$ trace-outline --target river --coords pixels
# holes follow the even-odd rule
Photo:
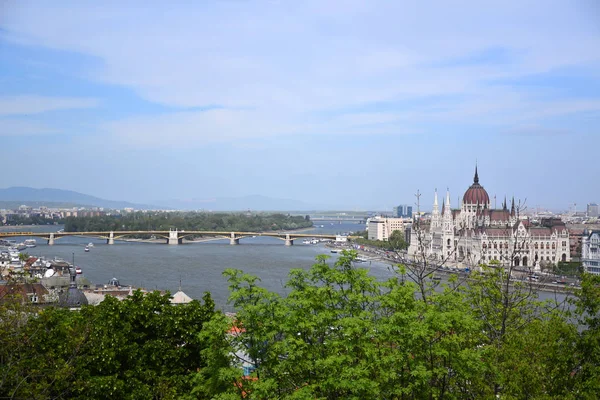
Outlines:
[[[296,240],[293,246],[285,246],[283,241],[275,238],[259,237],[240,239],[240,245],[232,246],[227,239],[175,245],[152,243],[115,241],[115,245],[107,245],[105,240],[82,237],[65,237],[57,240],[54,246],[48,246],[43,239],[37,238],[37,247],[23,250],[33,256],[58,257],[70,262],[74,258],[75,264],[82,268],[83,275],[94,284],[104,284],[114,277],[118,278],[121,284],[148,289],[168,290],[174,294],[180,288],[192,298],[200,299],[205,291],[209,291],[218,307],[226,311],[233,310],[227,302],[229,294],[227,281],[222,274],[226,268],[236,268],[259,277],[264,288],[281,293],[285,292],[284,286],[290,270],[296,268],[309,269],[319,254],[327,254],[333,263],[338,257],[322,244],[314,245],[302,244],[302,240]],[[318,227],[302,233],[334,234],[363,230],[366,226],[355,223],[341,223],[319,222]],[[384,280],[394,275],[388,263],[372,261],[358,265],[369,269],[370,274],[380,280]],[[1,227],[2,231],[19,231],[54,232],[64,227],[60,226]],[[540,292],[540,299],[554,298],[554,293]],[[88,253],[83,250],[90,241],[94,246]],[[565,299],[563,294],[557,294],[559,300]],[[21,237],[16,241],[23,241],[29,237]]]
[[[227,239],[198,243],[186,243],[174,246],[165,244],[115,241],[115,245],[107,245],[105,240],[82,237],[66,237],[57,239],[54,246],[48,246],[43,239],[37,238],[37,246],[23,251],[33,256],[58,257],[70,262],[73,257],[76,265],[81,267],[85,277],[95,284],[105,283],[115,276],[122,284],[149,289],[168,290],[175,294],[181,282],[181,289],[192,298],[200,299],[205,291],[210,291],[217,305],[224,310],[231,310],[227,304],[228,292],[227,280],[221,275],[226,268],[237,268],[259,277],[265,288],[282,293],[290,270],[294,268],[309,269],[319,253],[331,256],[332,262],[338,257],[322,244],[314,245],[302,244],[302,240],[296,240],[293,246],[285,246],[283,241],[275,238],[259,237],[240,239],[240,245],[232,246]],[[327,234],[364,230],[365,224],[320,222],[318,227],[302,233]],[[372,275],[381,280],[393,275],[387,263],[372,262],[367,267]],[[63,226],[36,226],[32,227],[5,227],[1,230],[48,232],[60,230]],[[85,244],[95,243],[89,252],[84,252]],[[29,237],[17,238],[17,242],[23,241]]]

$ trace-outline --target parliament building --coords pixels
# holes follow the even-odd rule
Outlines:
[[[449,190],[440,211],[436,189],[433,208],[429,222],[423,220],[415,221],[411,234],[409,254],[416,258],[423,256],[435,263],[460,263],[466,266],[485,264],[499,264],[504,266],[529,267],[535,270],[563,261],[570,261],[569,240],[569,231],[563,222],[557,219],[546,219],[535,225],[522,215],[513,198],[509,209],[505,199],[500,209],[493,209],[487,192],[480,183],[476,166],[473,182],[464,194],[459,208],[451,209]]]

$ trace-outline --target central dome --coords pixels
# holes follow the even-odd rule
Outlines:
[[[472,185],[468,188],[463,197],[463,204],[478,205],[490,205],[490,200],[488,194],[484,188],[479,184],[479,180],[476,166],[475,172],[474,181]]]

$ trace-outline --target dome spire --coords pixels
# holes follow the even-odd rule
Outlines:
[[[474,184],[478,184],[479,182],[478,172],[477,167],[477,163],[476,163],[474,179]]]

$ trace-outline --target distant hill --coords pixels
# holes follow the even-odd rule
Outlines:
[[[158,203],[166,205],[174,209],[189,210],[224,211],[244,211],[248,210],[257,211],[300,211],[320,209],[332,209],[332,207],[323,205],[311,204],[301,201],[289,199],[274,198],[258,195],[250,195],[239,197],[220,197],[204,199],[195,198],[184,200],[174,199],[157,201]]]
[[[73,206],[90,206],[114,209],[119,209],[129,207],[139,209],[157,209],[162,207],[140,204],[123,201],[118,201],[108,200],[68,190],[45,188],[39,189],[27,187],[8,187],[10,188],[0,189],[0,202],[3,204],[13,204],[18,203],[33,206],[47,205],[51,207],[60,204],[64,206],[68,205]]]
[[[27,187],[11,187],[0,190],[0,208],[15,208],[23,204],[35,207],[44,205],[50,207],[67,207],[86,206],[101,207],[111,209],[122,209],[128,207],[138,209],[165,209],[219,211],[299,211],[345,209],[344,207],[319,204],[313,204],[291,199],[273,198],[260,195],[253,195],[238,197],[227,197],[160,200],[152,203],[161,205],[139,204],[123,201],[108,200],[68,190],[45,188],[39,189]]]

